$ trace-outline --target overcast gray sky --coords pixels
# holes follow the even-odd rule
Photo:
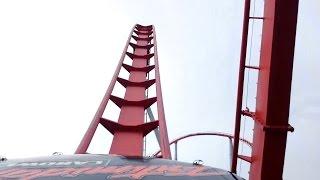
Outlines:
[[[217,131],[233,133],[234,117],[242,22],[243,1],[235,0],[172,1],[168,0],[156,1],[141,0],[137,1],[91,1],[59,0],[53,1],[0,1],[0,154],[10,158],[17,158],[49,155],[56,151],[71,155],[75,150],[91,120],[110,81],[131,28],[136,23],[147,25],[154,24],[157,31],[158,49],[165,110],[170,140],[187,133],[202,131]],[[320,160],[320,147],[317,142],[320,125],[317,117],[320,117],[320,86],[319,81],[320,53],[318,44],[320,40],[320,0],[300,0],[296,47],[293,77],[290,122],[295,128],[295,133],[289,133],[284,174],[284,179],[317,179],[316,171]],[[179,160],[190,162],[196,159],[202,159],[208,165],[229,170],[229,156],[228,141],[222,138],[206,137],[198,137],[179,143]],[[107,153],[112,136],[100,126],[89,152],[98,153]],[[259,59],[260,33],[261,23],[257,22],[253,25],[253,40],[249,51],[251,63],[255,64]],[[254,108],[255,86],[256,76],[255,72],[250,72],[247,106]],[[151,133],[148,139],[147,155],[159,149]],[[246,123],[245,137],[251,139],[252,121],[248,119]],[[255,15],[259,16],[262,12],[263,0],[256,0]],[[243,177],[247,177],[248,165],[243,161],[240,173]],[[116,108],[111,102],[107,116],[117,120],[113,113]],[[249,149],[240,147],[244,154],[249,153]]]

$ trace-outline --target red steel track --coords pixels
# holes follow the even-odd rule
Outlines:
[[[234,139],[233,135],[225,133],[217,132],[200,132],[198,133],[193,133],[185,135],[175,139],[169,143],[171,145],[176,143],[181,140],[191,137],[198,136],[216,136],[225,137],[230,139]],[[252,147],[252,143],[245,139],[241,138],[240,137],[240,141],[241,141],[246,144],[250,147]],[[152,155],[154,156],[158,156],[161,152],[160,150],[158,151],[157,152]]]
[[[164,111],[161,88],[157,47],[156,35],[154,26],[147,26],[135,25],[132,29],[113,77],[106,93],[89,127],[75,153],[80,154],[86,153],[89,145],[99,124],[103,125],[114,136],[109,153],[135,157],[143,157],[143,138],[151,131],[159,127],[160,137],[160,148],[164,158],[171,159],[170,147],[169,144],[165,119]],[[112,121],[102,117],[109,99],[120,108],[120,113],[118,122]],[[150,107],[156,101],[157,103],[158,120],[146,123],[144,118],[145,109]],[[126,88],[124,98],[113,96],[112,92],[117,81]],[[156,87],[156,97],[148,98],[145,97],[146,91],[154,83]],[[129,78],[128,80],[120,78],[119,74],[122,67],[129,72]],[[155,79],[150,80],[146,79],[148,73],[154,69],[155,73]],[[126,55],[132,59],[132,64],[130,65],[123,63]],[[154,65],[149,65],[152,56],[154,60]],[[132,53],[128,51],[129,44],[132,47],[133,51]],[[133,38],[137,42],[135,43],[130,42]],[[149,53],[151,48],[153,48],[153,53]],[[137,35],[136,37],[133,33]]]

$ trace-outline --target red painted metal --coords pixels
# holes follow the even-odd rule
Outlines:
[[[260,68],[258,80],[255,120],[253,138],[252,161],[249,176],[250,180],[282,180],[283,169],[286,145],[287,131],[293,129],[288,123],[292,74],[297,17],[298,9],[298,0],[270,0],[265,2],[264,9],[264,21],[262,33],[262,38],[260,64]]]
[[[169,145],[175,144],[179,141],[190,137],[199,136],[217,136],[224,137],[232,139],[234,139],[234,136],[230,134],[218,132],[200,132],[196,133],[193,133],[185,135],[175,139],[169,143],[171,144]],[[241,138],[239,138],[240,141],[246,144],[250,147],[252,147],[252,143],[245,139]],[[157,152],[152,155],[154,156],[158,156],[161,152],[161,150],[157,151]]]
[[[158,59],[157,44],[156,37],[155,28],[153,25],[154,35],[154,53],[155,69],[156,87],[157,101],[158,117],[159,123],[160,141],[160,145],[162,156],[162,157],[167,159],[171,159],[171,155],[169,142],[167,130],[166,122],[165,118],[163,101],[162,94],[160,79],[159,64]]]
[[[289,131],[293,132],[294,128],[288,124],[290,101],[291,82],[292,74],[295,37],[297,19],[298,5],[298,0],[275,0],[265,1],[264,12],[264,17],[249,17],[250,7],[250,0],[246,0],[245,4],[240,64],[239,71],[238,92],[235,125],[235,136],[233,157],[232,164],[232,172],[236,173],[237,161],[237,157],[250,163],[251,162],[249,180],[267,180],[271,179],[280,180],[282,179],[283,166],[285,153],[287,132]],[[256,19],[264,21],[262,35],[260,64],[259,67],[245,65],[246,56],[248,27],[249,19]],[[256,111],[242,110],[244,74],[245,68],[255,69],[259,70],[258,81],[256,105]],[[252,153],[251,157],[238,155],[238,147],[241,119],[241,114],[250,117],[254,120],[254,128]]]
[[[241,50],[240,57],[239,71],[238,80],[237,102],[236,108],[235,125],[234,134],[233,153],[231,169],[231,172],[236,173],[238,155],[240,131],[241,122],[242,102],[243,97],[244,79],[245,72],[246,56],[247,49],[248,29],[249,24],[250,6],[250,0],[245,0],[244,9],[243,25],[242,36]]]
[[[252,66],[246,65],[245,68],[254,69],[259,70],[260,68],[256,66]]]
[[[151,131],[159,127],[161,140],[160,147],[164,158],[171,159],[171,155],[166,126],[162,98],[157,49],[155,30],[154,26],[146,26],[136,25],[132,30],[118,65],[108,89],[90,126],[83,138],[76,152],[78,154],[86,153],[88,147],[99,123],[100,123],[114,136],[109,153],[122,155],[132,157],[143,157],[143,138]],[[111,121],[103,118],[102,115],[109,100],[113,101],[121,110],[120,111],[118,122]],[[151,105],[157,101],[157,110],[159,120],[147,123],[145,123],[145,109],[151,106]],[[116,81],[117,81],[126,88],[124,98],[122,98],[111,95]],[[145,98],[146,89],[154,84],[156,85],[156,97],[149,98]],[[121,67],[124,67],[129,73],[129,80],[118,78]],[[151,80],[146,79],[148,73],[154,69],[155,71],[155,79]],[[132,65],[128,65],[123,63],[125,55],[128,55],[132,60]],[[152,57],[154,58],[155,65],[149,67],[149,62]],[[127,50],[129,45],[133,47],[133,53],[127,52]],[[130,42],[131,38],[136,39],[136,44]],[[149,53],[152,46],[154,49],[154,53]],[[134,37],[133,32],[139,35]],[[153,44],[150,43],[153,39]]]
[[[238,158],[250,163],[252,163],[252,158],[248,156],[240,155],[238,155]]]

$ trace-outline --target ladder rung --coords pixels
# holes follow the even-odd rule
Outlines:
[[[136,27],[143,28],[152,28],[152,25],[142,26],[144,25],[137,24]]]
[[[126,52],[126,53],[132,60],[135,59],[144,59],[148,60],[154,56],[154,53],[149,54],[145,55],[139,55],[133,54],[129,52]]]
[[[253,112],[248,111],[250,110],[242,110],[241,113],[243,115],[253,118],[255,117],[255,113]]]
[[[145,31],[151,31],[153,29],[152,26],[145,26],[137,25],[136,28],[138,31],[142,31],[140,30]]]
[[[151,33],[149,32],[153,33],[153,31],[151,30],[138,30],[138,32],[145,33]]]
[[[143,87],[147,89],[148,88],[155,83],[155,79],[143,81],[144,82],[135,82],[129,81],[125,79],[121,78],[118,77],[117,80],[118,82],[126,88],[126,87],[131,86]]]
[[[153,39],[152,35],[151,37],[146,37],[144,38],[133,35],[132,34],[132,38],[136,40],[137,41],[148,41],[148,42],[152,40]]]
[[[136,49],[137,48],[146,49],[150,50],[154,45],[153,44],[149,44],[144,46],[138,45],[130,42],[129,44],[132,48]]]
[[[247,68],[260,70],[260,67],[255,66],[251,66],[247,65],[245,67]]]
[[[143,32],[141,31],[146,32],[153,32],[152,29],[153,28],[136,28],[138,31]]]
[[[142,100],[138,101],[134,101],[126,100],[122,98],[121,98],[111,95],[110,98],[111,101],[113,102],[120,108],[124,106],[141,106],[145,108],[143,109],[145,109],[149,107],[158,100],[157,99],[156,97],[155,97]]]
[[[252,158],[248,156],[240,155],[238,155],[238,159],[239,158],[247,162],[252,163]]]
[[[148,36],[152,34],[154,32],[150,31],[140,31],[134,30],[134,32],[138,35],[147,35]]]
[[[149,72],[155,68],[155,65],[148,66],[144,67],[134,67],[123,63],[122,66],[130,73],[132,71],[140,71],[148,73]]]
[[[261,19],[262,20],[266,18],[262,17],[248,17],[251,19]]]

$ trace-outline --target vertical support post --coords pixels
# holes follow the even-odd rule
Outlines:
[[[249,180],[282,180],[283,167],[284,163],[286,145],[287,133],[290,127],[288,123],[292,75],[294,51],[297,19],[298,7],[298,0],[267,0],[264,6],[264,21],[262,33],[262,38],[260,62],[260,71],[258,77],[258,81],[256,105],[256,120],[254,126],[252,156],[252,163],[250,169]]]
[[[155,70],[156,88],[157,102],[158,116],[159,124],[159,128],[161,141],[160,145],[162,157],[166,159],[171,159],[170,145],[169,144],[168,136],[165,118],[164,111],[163,101],[162,94],[160,78],[159,65],[158,58],[157,45],[155,28],[153,25],[153,29],[154,37],[153,35],[154,47],[154,52]]]
[[[232,138],[229,137],[229,148],[230,152],[229,150],[230,154],[230,170],[232,168],[232,164],[233,150],[233,145]]]
[[[155,119],[152,111],[150,107],[146,109],[148,116],[151,122],[154,121],[155,121]],[[160,136],[159,129],[154,129],[154,132],[159,145],[160,145]]]
[[[236,114],[235,119],[234,138],[233,153],[232,157],[232,161],[231,172],[236,173],[237,164],[238,152],[240,134],[241,118],[242,103],[243,97],[244,79],[245,71],[246,53],[247,49],[248,29],[249,25],[250,9],[250,0],[245,0],[244,7],[243,27],[242,34],[242,41],[241,45],[240,62],[239,67],[238,84],[237,97]]]
[[[90,143],[97,128],[99,124],[108,102],[118,77],[128,48],[130,40],[136,25],[132,28],[132,29],[130,33],[118,64],[111,81],[105,94],[101,102],[95,115],[86,132],[77,148],[77,149],[74,154],[82,154],[86,153]]]
[[[177,144],[179,143],[175,142],[175,159],[177,162],[178,158],[178,148]]]

